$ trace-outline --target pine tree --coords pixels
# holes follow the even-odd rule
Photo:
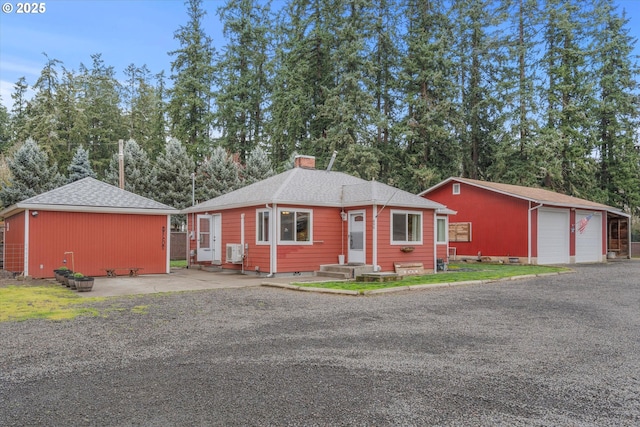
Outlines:
[[[598,84],[599,98],[595,108],[595,117],[597,121],[597,146],[599,154],[599,170],[597,175],[600,187],[605,193],[605,203],[623,209],[627,212],[637,213],[640,202],[640,157],[635,145],[637,130],[640,125],[639,119],[637,94],[640,86],[637,80],[640,70],[633,60],[633,50],[634,40],[629,36],[628,19],[623,16],[617,16],[612,0],[604,0],[599,3],[595,14],[599,25],[594,25],[595,55],[596,71],[599,78]]]
[[[0,154],[6,153],[11,143],[10,117],[7,108],[2,103],[2,99],[0,95]]]
[[[340,170],[351,175],[367,180],[376,180],[379,178],[381,169],[380,159],[382,156],[381,152],[376,148],[355,144],[349,146],[345,151],[338,163]]]
[[[225,50],[216,67],[217,85],[215,123],[222,133],[220,142],[229,152],[239,153],[241,161],[245,161],[252,148],[265,140],[265,119],[270,91],[268,74],[269,60],[270,33],[269,26],[270,20],[268,4],[255,0],[228,0],[218,13],[224,25],[224,34],[227,39]]]
[[[67,169],[68,173],[67,183],[74,182],[87,177],[97,178],[97,177],[91,166],[89,159],[89,152],[80,145],[76,150],[71,162]]]
[[[185,26],[181,26],[173,36],[180,44],[180,49],[168,53],[175,58],[171,65],[173,86],[169,91],[170,99],[168,105],[168,113],[170,120],[171,134],[185,144],[189,155],[201,158],[209,143],[212,120],[211,106],[214,71],[212,63],[215,52],[212,47],[212,40],[206,35],[202,26],[203,19],[206,13],[202,8],[202,0],[186,0],[189,23]]]
[[[13,141],[18,142],[24,142],[27,138],[29,133],[27,125],[28,109],[27,91],[29,87],[25,77],[23,76],[14,84],[14,91],[11,95],[13,104],[11,112],[11,133]]]
[[[33,139],[27,139],[15,153],[13,157],[7,161],[9,169],[12,175],[8,183],[4,184],[0,192],[0,200],[3,206],[7,207],[26,199],[56,188],[64,183],[64,178],[59,174],[56,163],[50,165],[48,156]]]
[[[458,126],[460,113],[454,101],[456,97],[455,76],[455,63],[450,51],[453,44],[452,25],[442,1],[425,2],[420,0],[409,0],[404,11],[408,21],[408,27],[404,39],[407,50],[402,61],[401,77],[403,96],[403,103],[406,107],[406,115],[402,123],[397,126],[406,139],[405,168],[395,168],[395,181],[401,182],[404,189],[413,188],[414,174],[420,170],[430,170],[428,174],[422,171],[422,176],[429,176],[436,180],[460,174],[460,145],[451,130]]]
[[[156,177],[155,195],[154,199],[160,202],[178,209],[186,208],[192,204],[192,180],[191,176],[195,169],[195,163],[188,154],[185,147],[176,138],[171,138],[165,145],[164,151],[156,158],[156,162],[153,175]],[[172,225],[174,229],[179,228],[184,222],[184,217],[180,215],[172,215]]]
[[[333,32],[336,21],[335,17],[337,6],[333,0],[292,0],[285,9],[277,30],[277,44],[275,72],[272,95],[270,131],[274,164],[280,167],[285,164],[290,153],[296,151],[321,157],[330,153],[325,138],[330,122],[328,118],[322,116],[319,111],[325,103],[329,89],[335,86],[335,77],[331,61],[331,53],[335,44]]]
[[[248,155],[243,172],[243,185],[248,185],[274,175],[274,173],[271,162],[266,152],[261,147],[256,146]]]
[[[84,120],[86,120],[86,134],[82,138],[83,143],[88,145],[96,170],[104,170],[112,156],[117,150],[117,140],[126,138],[126,130],[120,108],[120,85],[116,78],[113,67],[105,65],[100,54],[93,54],[92,59],[92,68],[88,69],[81,64],[80,70],[81,88],[78,108],[83,110]]]
[[[588,72],[590,52],[584,30],[589,27],[589,15],[582,2],[575,0],[548,0],[545,4],[544,14],[546,21],[544,28],[544,35],[546,50],[541,63],[548,79],[546,86],[546,123],[540,132],[544,157],[547,168],[544,185],[562,193],[588,199],[599,199],[598,188],[595,178],[597,167],[591,154],[594,148],[592,105],[594,104],[594,88]]]
[[[201,165],[196,175],[196,198],[201,201],[210,199],[232,191],[240,187],[239,169],[238,164],[221,146],[217,146],[212,152],[210,157]]]
[[[487,172],[494,160],[497,145],[495,140],[498,134],[502,133],[504,117],[501,112],[501,105],[497,88],[503,77],[501,66],[504,62],[501,51],[505,43],[499,32],[494,28],[500,28],[504,19],[496,5],[484,0],[462,0],[454,3],[456,35],[456,60],[459,110],[463,119],[457,129],[461,144],[463,176],[476,179],[490,179]]]
[[[124,145],[123,153],[125,190],[135,193],[144,197],[153,198],[156,196],[156,180],[150,160],[147,153],[133,140],[128,140]],[[115,153],[112,157],[105,175],[105,181],[113,185],[118,185],[119,181],[119,164],[118,153]]]

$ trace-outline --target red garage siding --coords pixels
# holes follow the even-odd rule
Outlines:
[[[105,268],[141,268],[141,274],[166,273],[169,238],[167,215],[144,215],[100,213],[57,212],[40,210],[37,217],[29,217],[29,275],[37,278],[53,276],[52,270],[62,265],[64,258],[68,267],[91,276],[106,276]]]
[[[5,234],[3,268],[8,271],[16,273],[20,273],[24,271],[25,232],[25,218],[26,212],[22,212],[5,219]]]
[[[445,205],[458,213],[449,217],[449,223],[471,222],[472,234],[471,242],[458,242],[450,241],[449,246],[455,248],[458,256],[476,256],[480,252],[482,256],[501,257],[528,257],[527,233],[529,201],[516,198],[468,185],[460,184],[460,194],[454,195],[452,187],[454,183],[448,183],[424,195],[429,199]]]

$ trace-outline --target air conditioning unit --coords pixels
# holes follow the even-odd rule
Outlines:
[[[243,264],[243,251],[242,244],[230,243],[226,245],[226,263],[239,264]]]

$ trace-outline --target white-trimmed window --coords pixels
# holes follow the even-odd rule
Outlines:
[[[258,210],[256,213],[256,244],[265,244],[269,243],[270,239],[270,210]]]
[[[312,210],[290,209],[282,208],[278,210],[279,214],[278,222],[279,234],[279,243],[288,244],[312,244]]]
[[[454,183],[452,186],[452,194],[455,195],[459,195],[460,193],[460,183]]]
[[[391,244],[422,244],[422,212],[404,211],[391,210]]]
[[[436,220],[436,242],[439,244],[446,244],[447,242],[447,219],[443,217],[438,217]]]

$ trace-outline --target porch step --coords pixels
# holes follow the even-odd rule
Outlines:
[[[343,264],[331,264],[329,265],[321,265],[320,270],[315,272],[316,276],[348,279],[352,279],[363,274],[369,273],[373,272],[373,265],[355,264],[356,265]]]

